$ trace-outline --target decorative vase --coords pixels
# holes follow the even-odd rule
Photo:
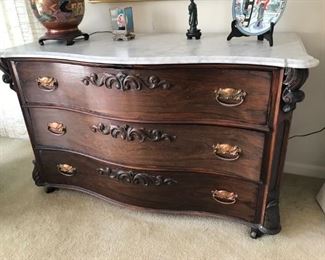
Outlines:
[[[84,4],[84,0],[30,0],[31,6],[35,16],[42,24],[47,30],[44,36],[39,38],[39,44],[44,45],[44,40],[61,40],[66,41],[66,45],[73,45],[75,37],[83,36],[84,40],[89,40],[89,35],[81,32],[78,28],[78,26],[81,22],[83,18],[85,6]]]

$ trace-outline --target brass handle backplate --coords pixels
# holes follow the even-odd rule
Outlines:
[[[213,145],[213,149],[215,154],[219,159],[227,161],[234,161],[239,159],[242,153],[242,149],[241,148],[237,146],[233,146],[228,144],[220,144],[218,143],[217,145]]]
[[[234,192],[230,192],[225,190],[214,190],[216,191],[212,191],[212,198],[216,201],[221,204],[229,205],[234,204],[236,203],[238,198],[238,194]]]
[[[55,78],[46,76],[42,77],[37,78],[37,82],[38,86],[41,90],[50,92],[55,90],[58,86],[58,82]]]
[[[247,94],[246,92],[240,89],[228,88],[219,88],[219,89],[215,91],[216,95],[216,98],[217,102],[223,106],[232,107],[240,106],[244,101]]]
[[[52,123],[48,123],[48,131],[49,131],[53,134],[58,136],[62,136],[63,135],[67,132],[66,127],[63,123],[55,122],[50,122]]]
[[[76,171],[76,170],[77,169],[72,166],[68,164],[58,164],[57,167],[58,172],[63,175],[66,176],[70,177],[74,175],[75,175]]]

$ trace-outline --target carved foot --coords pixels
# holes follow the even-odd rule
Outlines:
[[[52,193],[57,190],[58,190],[58,188],[52,187],[45,187],[44,189],[46,193]]]

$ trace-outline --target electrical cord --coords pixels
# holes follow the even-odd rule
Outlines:
[[[112,31],[96,31],[91,33],[90,32],[89,36],[92,35],[99,33],[112,33]]]
[[[309,133],[297,135],[294,135],[288,138],[290,139],[288,140],[293,139],[299,137],[299,138],[301,137],[305,137],[319,133],[324,131],[325,129],[325,127],[323,127],[323,128],[316,131],[315,131]]]

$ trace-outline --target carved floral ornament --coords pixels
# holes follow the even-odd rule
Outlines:
[[[91,126],[90,129],[95,133],[99,133],[103,135],[111,135],[114,139],[119,137],[123,140],[129,141],[133,141],[138,140],[139,142],[143,142],[147,140],[152,142],[167,141],[171,142],[175,140],[177,136],[173,136],[163,132],[163,131],[156,129],[135,128],[128,125],[119,126],[115,125],[104,125],[103,123],[99,123]]]
[[[166,178],[162,176],[158,175],[151,175],[144,173],[138,173],[131,171],[129,171],[114,169],[107,167],[105,168],[99,168],[96,170],[98,175],[107,176],[110,178],[120,182],[138,185],[147,186],[145,187],[151,186],[155,186],[170,185],[177,184],[177,181],[170,178]]]
[[[117,74],[109,73],[105,73],[99,74],[95,73],[91,73],[90,76],[87,76],[82,79],[82,83],[87,86],[90,85],[98,87],[104,86],[109,89],[113,89],[114,88],[123,91],[131,90],[135,90],[139,91],[144,88],[153,89],[157,89],[159,88],[164,89],[168,89],[172,86],[168,81],[164,80],[160,80],[159,76],[152,75],[146,78],[147,79],[142,79],[140,75],[127,74],[123,72],[118,72]]]

